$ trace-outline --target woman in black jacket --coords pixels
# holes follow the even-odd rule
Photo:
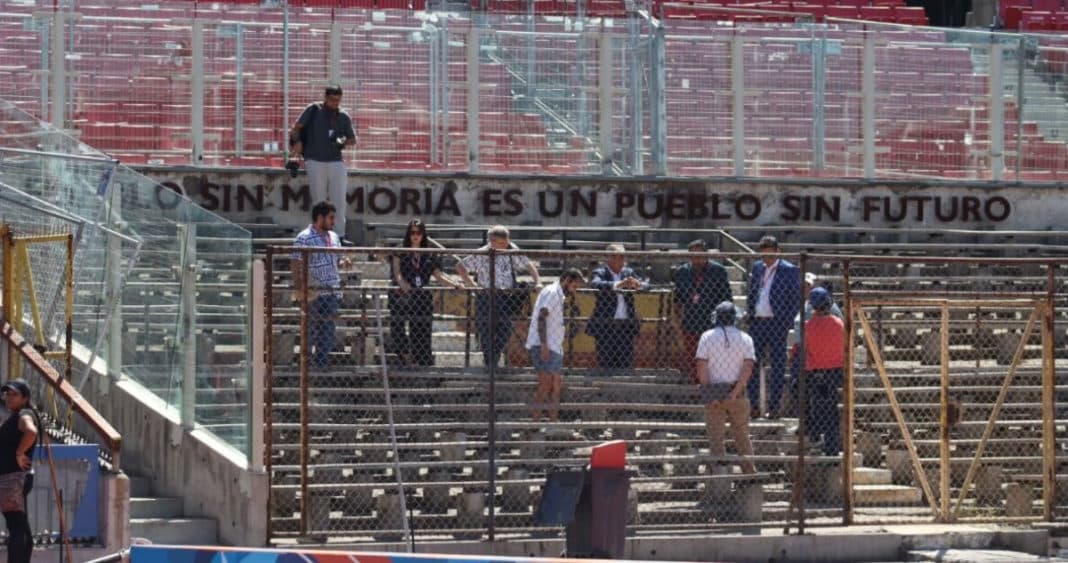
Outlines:
[[[425,289],[432,277],[440,283],[455,288],[462,286],[442,273],[440,255],[414,252],[397,252],[391,258],[391,288],[389,301],[390,319],[390,332],[395,352],[408,358],[407,364],[422,366],[434,366],[434,357],[431,344],[433,310],[433,294]],[[407,249],[430,248],[432,243],[426,231],[426,224],[419,219],[412,219],[407,226],[402,248]]]
[[[0,505],[8,530],[7,550],[9,563],[29,563],[31,556],[33,541],[26,511],[26,498],[32,485],[32,463],[38,432],[35,413],[30,404],[30,388],[23,379],[14,379],[0,386],[0,391],[9,414],[0,427]]]

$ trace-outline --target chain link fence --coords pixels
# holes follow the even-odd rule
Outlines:
[[[569,251],[524,250],[492,228],[479,250],[445,250],[417,220],[405,232],[373,248],[325,250],[305,233],[299,246],[269,248],[269,469],[272,476],[271,537],[302,537],[325,541],[441,540],[555,536],[559,529],[537,522],[541,488],[551,470],[587,464],[592,446],[612,439],[625,439],[632,486],[626,507],[628,536],[671,530],[735,531],[860,523],[1036,520],[1055,516],[1055,406],[1052,360],[1056,352],[1050,263],[1039,260],[982,260],[787,254],[773,239],[761,239],[753,253],[719,252],[702,242],[636,246],[580,241]],[[539,247],[533,237],[518,244]]]

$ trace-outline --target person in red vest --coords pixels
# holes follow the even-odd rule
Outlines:
[[[825,455],[833,456],[839,454],[841,449],[840,420],[838,409],[838,391],[843,379],[845,334],[843,321],[832,313],[832,301],[830,293],[824,287],[815,287],[810,291],[808,301],[814,312],[813,317],[805,323],[805,339],[804,343],[805,357],[803,376],[807,381],[808,407],[806,417],[810,435],[815,439],[822,439],[822,450]]]

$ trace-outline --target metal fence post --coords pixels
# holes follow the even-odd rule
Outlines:
[[[204,43],[203,22],[199,20],[194,20],[192,31],[191,108],[191,116],[192,164],[197,165],[203,163],[204,153]]]
[[[996,39],[990,43],[989,64],[989,107],[990,129],[990,153],[991,179],[995,181],[1002,181],[1004,169],[1004,114],[1002,65],[1003,47]]]
[[[502,354],[506,354],[507,346],[505,351],[497,350],[496,339],[497,323],[501,321],[498,314],[499,294],[500,289],[496,284],[496,263],[497,251],[491,246],[488,250],[488,258],[489,262],[488,275],[489,283],[487,304],[488,308],[485,321],[488,325],[485,334],[489,335],[488,342],[480,342],[483,349],[483,364],[487,362],[486,353],[487,347],[489,351],[489,360],[493,360],[488,365],[489,391],[488,420],[488,507],[488,541],[495,542],[496,494],[496,458],[497,454],[496,433],[496,393],[497,359]],[[476,310],[476,315],[483,314]]]
[[[288,0],[283,0],[283,13],[282,44],[283,48],[282,57],[282,83],[283,105],[282,111],[283,119],[283,127],[281,143],[285,157],[288,158],[290,153],[289,136],[290,119],[289,112],[289,88],[290,90],[289,69],[290,32],[289,23],[289,5]]]
[[[821,35],[816,38],[812,47],[813,79],[813,158],[812,167],[814,171],[819,172],[823,170],[825,163],[826,138],[825,99],[827,48],[827,39],[825,35]]]
[[[195,223],[187,223],[180,226],[179,232],[183,239],[181,267],[182,333],[182,382],[181,425],[187,431],[193,430],[195,423],[197,360],[196,323],[196,294],[197,272],[196,227]]]
[[[108,330],[108,374],[115,382],[123,376],[123,292],[122,241],[117,234],[108,233],[108,259],[110,263],[108,267],[107,296],[114,304]],[[119,231],[122,227],[119,215],[122,203],[122,183],[112,183],[107,195],[111,201],[109,218],[108,222],[112,229]]]
[[[330,33],[329,56],[329,75],[331,83],[340,85],[342,77],[340,68],[341,58],[342,26],[340,22],[335,21],[331,23]]]
[[[1022,167],[1023,148],[1022,144],[1025,107],[1025,80],[1024,73],[1026,62],[1026,36],[1021,34],[1019,37],[1019,42],[1016,51],[1017,57],[1017,86],[1016,90],[1017,116],[1016,122],[1017,126],[1015,149],[1016,153],[1014,171],[1015,169],[1015,180],[1019,181]]]
[[[438,162],[438,155],[440,104],[441,85],[440,50],[442,46],[440,35],[440,28],[428,25],[430,38],[428,42],[428,78],[429,100],[429,128],[430,138],[429,142],[430,154],[430,163]]]
[[[65,129],[66,101],[65,67],[66,55],[66,45],[64,40],[65,22],[65,14],[61,9],[53,12],[51,47],[52,90],[51,95],[52,100],[51,123],[54,128],[61,130]]]
[[[50,45],[51,35],[47,20],[35,18],[35,25],[40,34],[40,68],[42,77],[49,77]],[[42,117],[49,106],[49,79],[42,78],[40,82],[40,100],[42,111]]]
[[[651,97],[652,113],[651,117],[652,137],[652,160],[654,167],[654,175],[661,176],[668,174],[666,139],[667,135],[666,82],[665,30],[662,24],[654,24],[651,46]]]
[[[265,462],[264,413],[265,402],[264,387],[267,376],[267,347],[265,338],[257,336],[271,334],[266,328],[266,302],[267,298],[265,265],[262,259],[252,261],[251,284],[251,318],[249,324],[251,330],[248,343],[252,350],[249,387],[248,444],[247,457],[250,469],[254,471],[263,471]]]
[[[744,102],[745,98],[744,79],[744,64],[743,37],[736,32],[731,38],[731,72],[732,106],[733,164],[734,176],[741,177],[745,175],[745,136],[744,129],[745,123]]]
[[[234,31],[235,35],[235,129],[234,144],[235,156],[240,157],[244,155],[244,118],[243,114],[244,106],[244,55],[243,36],[244,28],[241,23],[236,23]]]
[[[612,49],[614,34],[607,32],[601,32],[599,39],[599,59],[598,86],[599,104],[598,108],[599,116],[599,144],[601,155],[602,173],[609,174],[614,163],[613,115],[614,87],[614,54]]]
[[[479,139],[480,135],[479,126],[479,76],[480,54],[480,31],[477,25],[469,29],[467,37],[467,100],[466,107],[467,119],[468,171],[476,174],[479,170],[479,160],[480,152]]]
[[[875,93],[875,37],[873,31],[869,30],[865,32],[863,50],[862,102],[863,142],[863,177],[869,180],[875,178],[876,157],[875,152]]]
[[[630,121],[631,175],[642,175],[644,171],[642,150],[643,130],[643,108],[641,60],[639,56],[640,51],[641,39],[638,28],[639,20],[635,18],[627,18],[629,37],[629,74],[628,78],[631,104]]]

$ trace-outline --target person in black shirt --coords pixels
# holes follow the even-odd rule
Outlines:
[[[440,255],[423,253],[399,252],[391,257],[391,286],[389,303],[390,315],[390,332],[395,352],[407,356],[410,364],[420,366],[434,366],[434,358],[431,345],[433,306],[433,294],[425,289],[431,276],[444,285],[459,289],[461,285],[444,275],[441,270]],[[430,248],[432,243],[426,232],[426,224],[419,219],[412,219],[408,224],[402,248]]]
[[[23,379],[15,379],[4,384],[0,389],[6,407],[9,413],[7,418],[0,426],[0,505],[8,530],[7,550],[9,563],[26,563],[30,561],[33,544],[33,540],[26,511],[26,498],[32,485],[32,461],[37,440],[36,415],[30,404],[30,388]]]

